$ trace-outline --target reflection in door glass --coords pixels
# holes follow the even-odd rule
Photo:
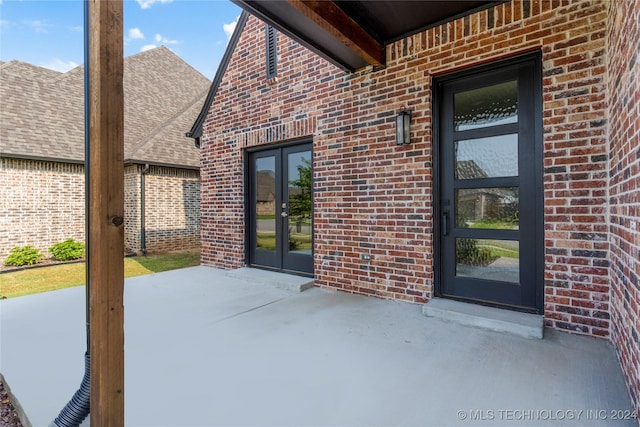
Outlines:
[[[465,140],[455,141],[455,158],[456,164],[455,179],[478,179],[485,178],[518,176],[518,134],[510,134],[505,135]]]
[[[466,277],[516,283],[520,283],[519,264],[519,241],[499,240],[478,239],[456,238],[456,276]]]
[[[517,123],[518,119],[517,106],[517,80],[511,81],[467,91],[459,92],[454,95],[454,125],[456,131],[460,131],[474,129],[511,123]]]
[[[311,151],[302,151],[288,154],[288,212],[289,216],[287,217],[288,247],[289,252],[312,254],[312,172]]]
[[[456,228],[501,229],[515,230],[519,229],[519,187],[495,187],[493,188],[455,189],[455,195],[456,217]]]
[[[256,158],[255,164],[256,176],[255,175],[256,191],[256,248],[264,250],[275,250],[276,246],[276,203],[275,156]]]

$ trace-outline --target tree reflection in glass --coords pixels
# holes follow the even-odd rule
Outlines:
[[[289,208],[288,225],[288,247],[290,252],[294,252],[311,254],[312,250],[312,171],[311,154],[308,150],[304,152],[291,153],[288,160],[289,168],[288,204]]]

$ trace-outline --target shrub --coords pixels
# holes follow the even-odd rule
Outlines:
[[[49,250],[53,255],[56,260],[62,261],[75,260],[80,258],[84,256],[85,250],[85,245],[70,238],[62,242],[57,243],[52,246]]]
[[[474,239],[456,239],[456,258],[459,263],[474,266],[487,266],[497,259],[498,257],[494,256],[489,249],[482,247],[478,247],[478,241]]]
[[[27,245],[22,247],[14,247],[11,251],[8,257],[4,261],[5,265],[14,266],[20,266],[37,264],[39,262],[44,258],[44,254],[43,254],[37,249],[30,245]]]

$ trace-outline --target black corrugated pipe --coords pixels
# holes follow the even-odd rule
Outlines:
[[[146,209],[145,200],[146,200],[145,193],[146,182],[145,178],[148,173],[150,168],[149,164],[145,164],[143,169],[141,173],[140,184],[141,192],[140,211],[141,231],[140,229],[141,237],[141,251],[143,255],[147,255],[146,240],[146,221],[145,217],[146,213]]]
[[[50,427],[78,427],[90,413],[90,334],[89,291],[90,287],[89,274],[89,267],[90,257],[87,251],[85,258],[86,262],[85,288],[86,320],[86,333],[87,349],[85,353],[85,372],[80,387],[51,424]],[[90,184],[89,180],[90,172],[89,168],[90,140],[89,124],[90,116],[89,87],[89,7],[88,0],[84,0],[84,7],[84,122],[84,150],[85,186],[85,245],[88,252],[90,230],[89,219],[89,194]]]
[[[62,410],[58,416],[50,426],[51,427],[77,427],[82,423],[89,413],[90,403],[90,355],[87,351],[85,354],[85,372],[80,387],[73,396],[72,398]]]

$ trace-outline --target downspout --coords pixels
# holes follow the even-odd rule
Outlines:
[[[86,334],[87,348],[85,354],[85,372],[80,387],[50,425],[50,427],[78,427],[90,413],[90,329],[89,296],[90,282],[89,271],[90,256],[86,253],[85,293],[86,327]],[[90,132],[89,123],[90,117],[89,84],[89,0],[84,0],[84,7],[84,132],[84,157],[85,179],[85,248],[89,247],[90,226],[89,221],[89,210],[90,172],[89,168],[90,148]]]
[[[143,169],[141,173],[140,182],[141,193],[140,208],[140,216],[141,228],[140,232],[141,236],[141,251],[143,255],[147,255],[146,240],[146,226],[145,221],[146,209],[145,202],[146,198],[145,196],[146,176],[149,172],[149,164],[145,164]]]

